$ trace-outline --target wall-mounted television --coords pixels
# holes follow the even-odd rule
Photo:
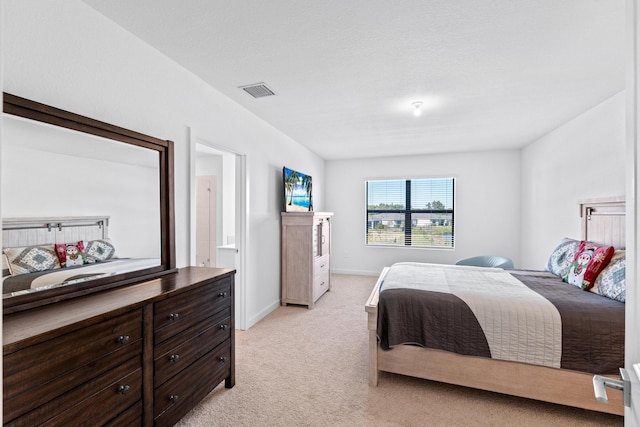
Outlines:
[[[300,212],[313,211],[312,192],[312,180],[311,176],[285,167],[283,169],[284,193],[284,212]]]

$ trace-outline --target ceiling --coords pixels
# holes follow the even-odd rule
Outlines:
[[[191,0],[179,3],[173,0],[83,0],[87,4],[183,66],[228,97],[326,160],[521,148],[624,89],[625,79],[625,2],[621,0],[405,0],[398,2],[383,0],[331,0],[313,1],[287,0]],[[238,87],[261,82],[266,83],[277,95],[255,99]],[[419,118],[412,115],[412,102],[423,101],[423,113]]]

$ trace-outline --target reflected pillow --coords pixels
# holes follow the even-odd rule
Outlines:
[[[50,270],[60,268],[60,264],[53,245],[45,245],[41,246],[35,246],[8,248],[2,249],[7,258],[9,271],[12,276],[35,272]]]
[[[613,246],[600,246],[589,242],[581,241],[577,251],[567,273],[563,279],[566,282],[582,288],[584,290],[590,290],[593,286],[598,274],[606,267],[613,255],[615,250]]]
[[[626,273],[625,250],[616,250],[609,263],[596,278],[594,286],[590,291],[601,295],[624,303],[626,299]]]
[[[81,266],[89,263],[92,261],[87,256],[84,249],[84,244],[82,240],[77,242],[64,244],[55,244],[55,250],[61,267],[66,268],[74,266]]]
[[[87,256],[92,258],[96,261],[104,261],[115,257],[115,247],[110,239],[100,239],[96,240],[88,241],[85,248],[85,252]]]
[[[552,252],[548,260],[545,270],[554,274],[560,277],[564,277],[568,272],[580,244],[580,241],[568,238],[564,238]]]

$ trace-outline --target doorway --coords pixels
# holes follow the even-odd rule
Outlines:
[[[245,329],[245,276],[247,229],[246,231],[247,200],[246,157],[242,154],[235,152],[196,135],[191,130],[190,143],[190,204],[191,208],[190,235],[190,265],[235,269],[235,323],[237,329]]]

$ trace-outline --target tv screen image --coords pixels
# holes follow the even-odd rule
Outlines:
[[[312,192],[312,180],[311,176],[285,167],[283,168],[284,188],[284,198],[285,212],[300,212],[313,211]]]

